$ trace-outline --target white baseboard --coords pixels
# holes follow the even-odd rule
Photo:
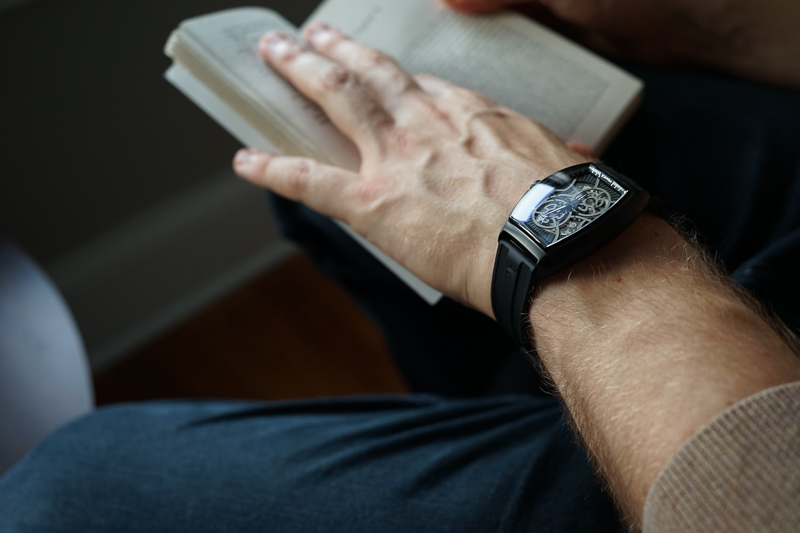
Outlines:
[[[122,358],[132,350],[258,274],[278,263],[292,253],[293,247],[278,237],[263,192],[241,181],[226,170],[215,178],[111,231],[45,267],[69,304],[83,336],[92,368],[96,370]]]

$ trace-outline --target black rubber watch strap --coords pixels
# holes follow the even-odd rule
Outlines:
[[[587,257],[622,233],[643,211],[650,196],[629,178],[597,163],[583,163],[562,170],[534,183],[513,209],[500,234],[492,282],[492,307],[498,324],[529,352],[534,349],[528,314],[535,284]]]
[[[523,346],[528,349],[533,349],[525,326],[528,322],[527,316],[532,290],[535,284],[534,271],[537,262],[522,252],[512,243],[504,239],[499,241],[492,283],[492,306],[495,318],[499,325]]]

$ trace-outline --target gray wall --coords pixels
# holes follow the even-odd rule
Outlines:
[[[0,16],[0,117],[2,161],[2,193],[0,197],[0,230],[17,240],[40,261],[45,264],[160,201],[181,192],[227,167],[238,144],[161,77],[169,62],[161,50],[171,30],[184,18],[241,4],[233,0],[192,0],[117,2],[105,0],[54,0],[37,2]],[[296,23],[301,22],[318,2],[314,0],[273,0],[265,3]]]
[[[171,30],[184,18],[241,4],[231,0],[193,0],[113,2],[106,0],[45,0],[17,5],[0,15],[0,231],[16,241],[50,271],[71,304],[95,361],[116,357],[285,254],[269,222],[261,195],[231,177],[228,164],[238,144],[161,77],[169,62],[161,50]],[[312,10],[318,0],[270,0],[265,3],[299,25]],[[108,287],[125,287],[125,291],[110,295]],[[102,272],[108,277],[100,283],[93,280]],[[177,251],[177,243],[189,243]]]

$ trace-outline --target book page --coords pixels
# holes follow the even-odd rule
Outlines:
[[[602,148],[618,120],[635,102],[642,89],[641,82],[610,63],[544,27],[518,14],[506,12],[488,16],[473,16],[457,13],[434,0],[327,0],[308,20],[329,22],[361,41],[392,55],[411,73],[430,73],[489,96],[506,106],[545,124],[563,139],[581,141],[596,150]]]
[[[278,151],[275,146],[266,139],[243,118],[233,110],[222,100],[187,70],[179,64],[173,64],[164,74],[165,78],[182,93],[219,124],[243,145],[274,153]]]
[[[224,72],[224,81],[258,108],[267,112],[264,121],[305,145],[298,155],[309,155],[326,162],[356,170],[360,164],[358,152],[354,145],[336,129],[318,106],[308,100],[267,66],[260,57],[257,50],[257,42],[267,31],[278,30],[297,35],[297,29],[274,12],[259,8],[239,8],[187,20],[180,27],[180,38],[187,42],[191,50],[201,53],[203,61],[218,72]]]

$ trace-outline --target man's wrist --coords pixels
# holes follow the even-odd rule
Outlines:
[[[650,195],[629,178],[597,162],[585,162],[564,168],[534,183],[517,203],[500,232],[492,277],[492,308],[499,325],[525,348],[532,349],[533,343],[526,326],[526,319],[533,291],[538,282],[570,267],[604,246],[626,229],[647,207]]]
[[[607,286],[608,282],[624,283],[626,275],[643,273],[651,266],[659,265],[677,260],[679,255],[684,258],[686,253],[681,253],[670,259],[665,256],[663,252],[678,247],[682,250],[689,245],[672,227],[666,220],[649,212],[644,212],[627,228],[609,243],[571,267],[563,271],[540,281],[537,287],[536,296],[531,302],[534,308],[541,296],[548,297],[558,295],[561,290],[571,291],[576,289],[589,291],[600,285]]]
[[[659,209],[648,207],[625,230],[605,246],[576,265],[575,274],[592,273],[591,282],[608,281],[612,274],[615,282],[619,283],[617,276],[626,273],[641,273],[652,267],[660,267],[692,256],[696,256],[699,252],[691,246],[689,242],[681,236],[665,218]],[[587,281],[588,277],[584,274],[579,280]]]
[[[729,280],[704,255],[662,219],[646,213],[609,244],[567,270],[542,281],[535,294],[529,314],[535,337],[538,356],[564,401],[578,431],[600,466],[621,505],[635,522],[640,514],[650,485],[674,452],[702,425],[735,402],[767,388],[798,379],[800,370],[791,350],[758,311],[740,299]]]

